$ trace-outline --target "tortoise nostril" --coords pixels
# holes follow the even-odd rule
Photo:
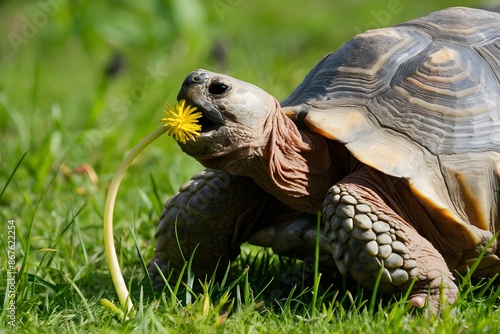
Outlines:
[[[182,85],[184,86],[188,86],[194,84],[201,84],[205,82],[208,76],[208,72],[198,70],[198,71],[191,72],[186,78],[183,83]]]

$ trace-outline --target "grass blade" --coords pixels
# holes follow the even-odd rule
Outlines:
[[[154,290],[152,282],[148,272],[147,266],[143,256],[140,250],[138,242],[133,228],[129,227],[132,236],[139,260],[144,276],[143,280],[146,280],[146,283],[147,287],[151,294],[154,294]]]
[[[63,279],[67,281],[73,288],[76,291],[80,298],[82,302],[83,303],[89,317],[93,322],[94,320],[94,316],[88,303],[87,300],[82,292],[79,288],[75,283],[74,281],[67,277],[63,275],[62,274]]]
[[[378,288],[381,281],[381,279],[384,269],[384,261],[381,261],[381,267],[378,273],[375,283],[372,293],[369,306],[369,310],[373,313],[375,308],[375,306],[377,299]]]
[[[317,298],[321,276],[319,272],[319,254],[320,246],[321,218],[321,214],[318,210],[317,216],[316,233],[314,268],[314,283],[313,288],[312,311],[312,317],[316,316],[317,310]]]
[[[11,181],[17,170],[21,164],[28,152],[29,151],[25,151],[14,168],[14,169],[10,175],[9,176],[1,192],[0,193],[0,199],[1,199],[7,187]]]

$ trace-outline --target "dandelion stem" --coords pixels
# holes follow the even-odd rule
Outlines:
[[[106,200],[104,211],[104,241],[107,261],[112,279],[122,308],[129,314],[133,311],[133,305],[130,298],[128,290],[121,272],[117,257],[114,241],[113,230],[113,215],[115,202],[119,187],[126,171],[137,156],[151,143],[167,131],[166,127],[162,125],[136,145],[125,158],[119,167],[114,176],[111,183]]]

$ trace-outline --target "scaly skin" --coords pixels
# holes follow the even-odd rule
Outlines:
[[[226,269],[229,262],[239,255],[241,243],[247,238],[265,201],[266,197],[250,178],[234,176],[221,171],[208,169],[192,177],[192,179],[180,188],[178,193],[166,202],[156,234],[157,241],[156,248],[156,254],[149,267],[149,272],[157,289],[165,285],[154,264],[158,265],[166,277],[173,271],[172,279],[176,279],[179,271],[195,251],[192,268],[195,275],[202,277],[207,274],[212,274],[217,266],[222,274]]]

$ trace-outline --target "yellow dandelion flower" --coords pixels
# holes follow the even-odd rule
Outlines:
[[[173,108],[168,104],[164,112],[166,116],[160,120],[167,129],[167,133],[172,136],[175,140],[185,144],[187,140],[192,140],[201,134],[201,126],[198,122],[198,119],[203,116],[201,112],[194,112],[197,108],[186,105],[185,100],[181,100]]]

